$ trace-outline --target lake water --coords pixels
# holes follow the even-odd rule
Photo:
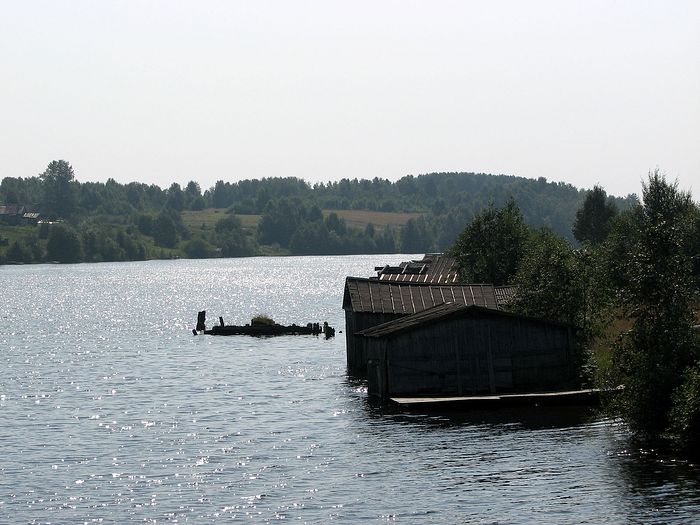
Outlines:
[[[234,521],[261,523],[283,519],[303,522],[502,523],[687,523],[700,520],[700,474],[696,467],[633,449],[625,425],[582,410],[530,410],[465,413],[458,416],[396,412],[369,404],[365,386],[346,377],[344,333],[330,340],[309,336],[268,338],[192,336],[198,310],[207,309],[210,326],[221,314],[228,323],[242,324],[262,312],[283,323],[325,321],[343,331],[342,291],[345,275],[370,276],[375,265],[400,262],[411,256],[383,256],[259,258],[0,267],[0,523],[215,523]]]

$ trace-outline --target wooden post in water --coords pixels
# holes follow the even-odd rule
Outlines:
[[[205,324],[206,318],[206,311],[199,311],[198,314],[196,329],[197,332],[202,332],[206,330]]]

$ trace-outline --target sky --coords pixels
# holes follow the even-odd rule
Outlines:
[[[294,175],[312,183],[351,178],[398,178],[432,172],[479,172],[563,181],[584,189],[600,183],[611,195],[640,194],[642,180],[656,168],[697,196],[700,188],[700,0],[648,1],[482,1],[310,1],[0,0],[0,178],[38,176],[53,159],[69,160],[79,181],[145,182],[163,187],[195,180],[205,190],[217,181]]]

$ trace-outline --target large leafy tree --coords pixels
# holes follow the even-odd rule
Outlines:
[[[514,281],[519,286],[514,306],[517,310],[527,315],[580,326],[585,325],[586,285],[586,273],[584,269],[584,256],[574,251],[569,243],[548,229],[543,229],[534,233],[527,244],[526,253],[522,260]]]
[[[167,199],[165,205],[165,207],[177,212],[181,212],[185,206],[185,195],[178,183],[172,183],[170,187],[167,192]]]
[[[292,236],[303,221],[302,215],[304,207],[299,199],[293,199],[283,198],[268,203],[258,225],[257,231],[258,239],[261,244],[270,244],[277,243],[284,248],[288,247]]]
[[[697,342],[691,328],[694,321],[692,304],[695,287],[692,272],[692,259],[687,249],[693,236],[693,220],[697,211],[689,193],[679,190],[677,183],[670,183],[656,170],[643,186],[643,205],[631,210],[626,221],[620,221],[622,231],[611,235],[609,252],[615,256],[609,262],[626,314],[634,319],[634,325],[616,348],[615,368],[625,386],[620,406],[630,425],[647,436],[658,437],[672,427],[683,442],[700,441],[700,435],[687,432],[694,420],[696,432],[700,418],[700,405],[689,405],[693,398],[700,399],[697,376],[698,351]]]
[[[214,241],[221,251],[221,255],[225,257],[234,257],[249,256],[254,254],[256,248],[251,240],[247,236],[239,218],[232,214],[218,221],[215,226]]]
[[[44,195],[43,199],[43,204],[47,211],[60,217],[70,217],[75,210],[77,202],[78,185],[75,181],[75,175],[72,167],[66,160],[59,160],[50,162],[47,169],[39,176],[43,183]]]
[[[601,332],[605,324],[609,295],[607,286],[602,286],[599,277],[601,270],[597,251],[588,248],[574,249],[569,242],[548,229],[544,228],[532,234],[527,244],[526,251],[514,280],[517,290],[514,301],[508,306],[514,311],[530,316],[568,324],[577,328],[576,362],[583,381],[592,380],[592,356],[587,350],[590,344]]]
[[[485,282],[500,285],[510,283],[514,277],[524,253],[529,230],[517,205],[511,198],[504,207],[497,209],[492,203],[482,212],[477,214],[459,235],[450,252],[456,259],[461,279],[466,282]]]
[[[56,261],[64,263],[71,263],[83,261],[83,249],[81,240],[75,229],[65,224],[54,224],[51,228],[48,236],[46,250],[48,260]]]
[[[401,250],[405,253],[418,253],[432,250],[433,240],[433,235],[430,229],[430,225],[424,217],[419,217],[416,219],[409,219],[401,231]]]
[[[176,224],[172,217],[169,213],[161,212],[153,223],[153,236],[156,244],[163,247],[173,248],[177,245],[178,239],[178,233]]]
[[[605,191],[602,187],[597,185],[587,193],[585,199],[580,209],[577,211],[575,221],[572,230],[575,238],[581,242],[588,241],[594,244],[598,244],[604,240],[608,235],[612,225],[612,221],[617,214],[617,209],[613,201],[609,200]]]
[[[32,251],[22,242],[18,241],[14,241],[10,246],[6,253],[5,257],[7,261],[14,262],[19,262],[28,263],[33,262]]]

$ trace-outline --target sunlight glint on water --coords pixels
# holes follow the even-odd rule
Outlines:
[[[243,324],[261,312],[283,323],[327,322],[343,331],[342,286],[346,275],[370,276],[374,266],[403,261],[408,256],[365,256],[359,257],[264,258],[188,261],[0,267],[2,291],[0,318],[0,523],[46,523],[152,521],[206,523],[238,518],[261,522],[284,518],[315,523],[359,521],[517,523],[690,522],[700,513],[700,485],[695,468],[630,451],[625,426],[580,412],[537,410],[472,414],[455,417],[394,413],[368,404],[365,386],[345,377],[344,333],[329,341],[314,337],[222,338],[191,336],[198,310],[207,309],[210,325],[221,315],[229,323]]]

